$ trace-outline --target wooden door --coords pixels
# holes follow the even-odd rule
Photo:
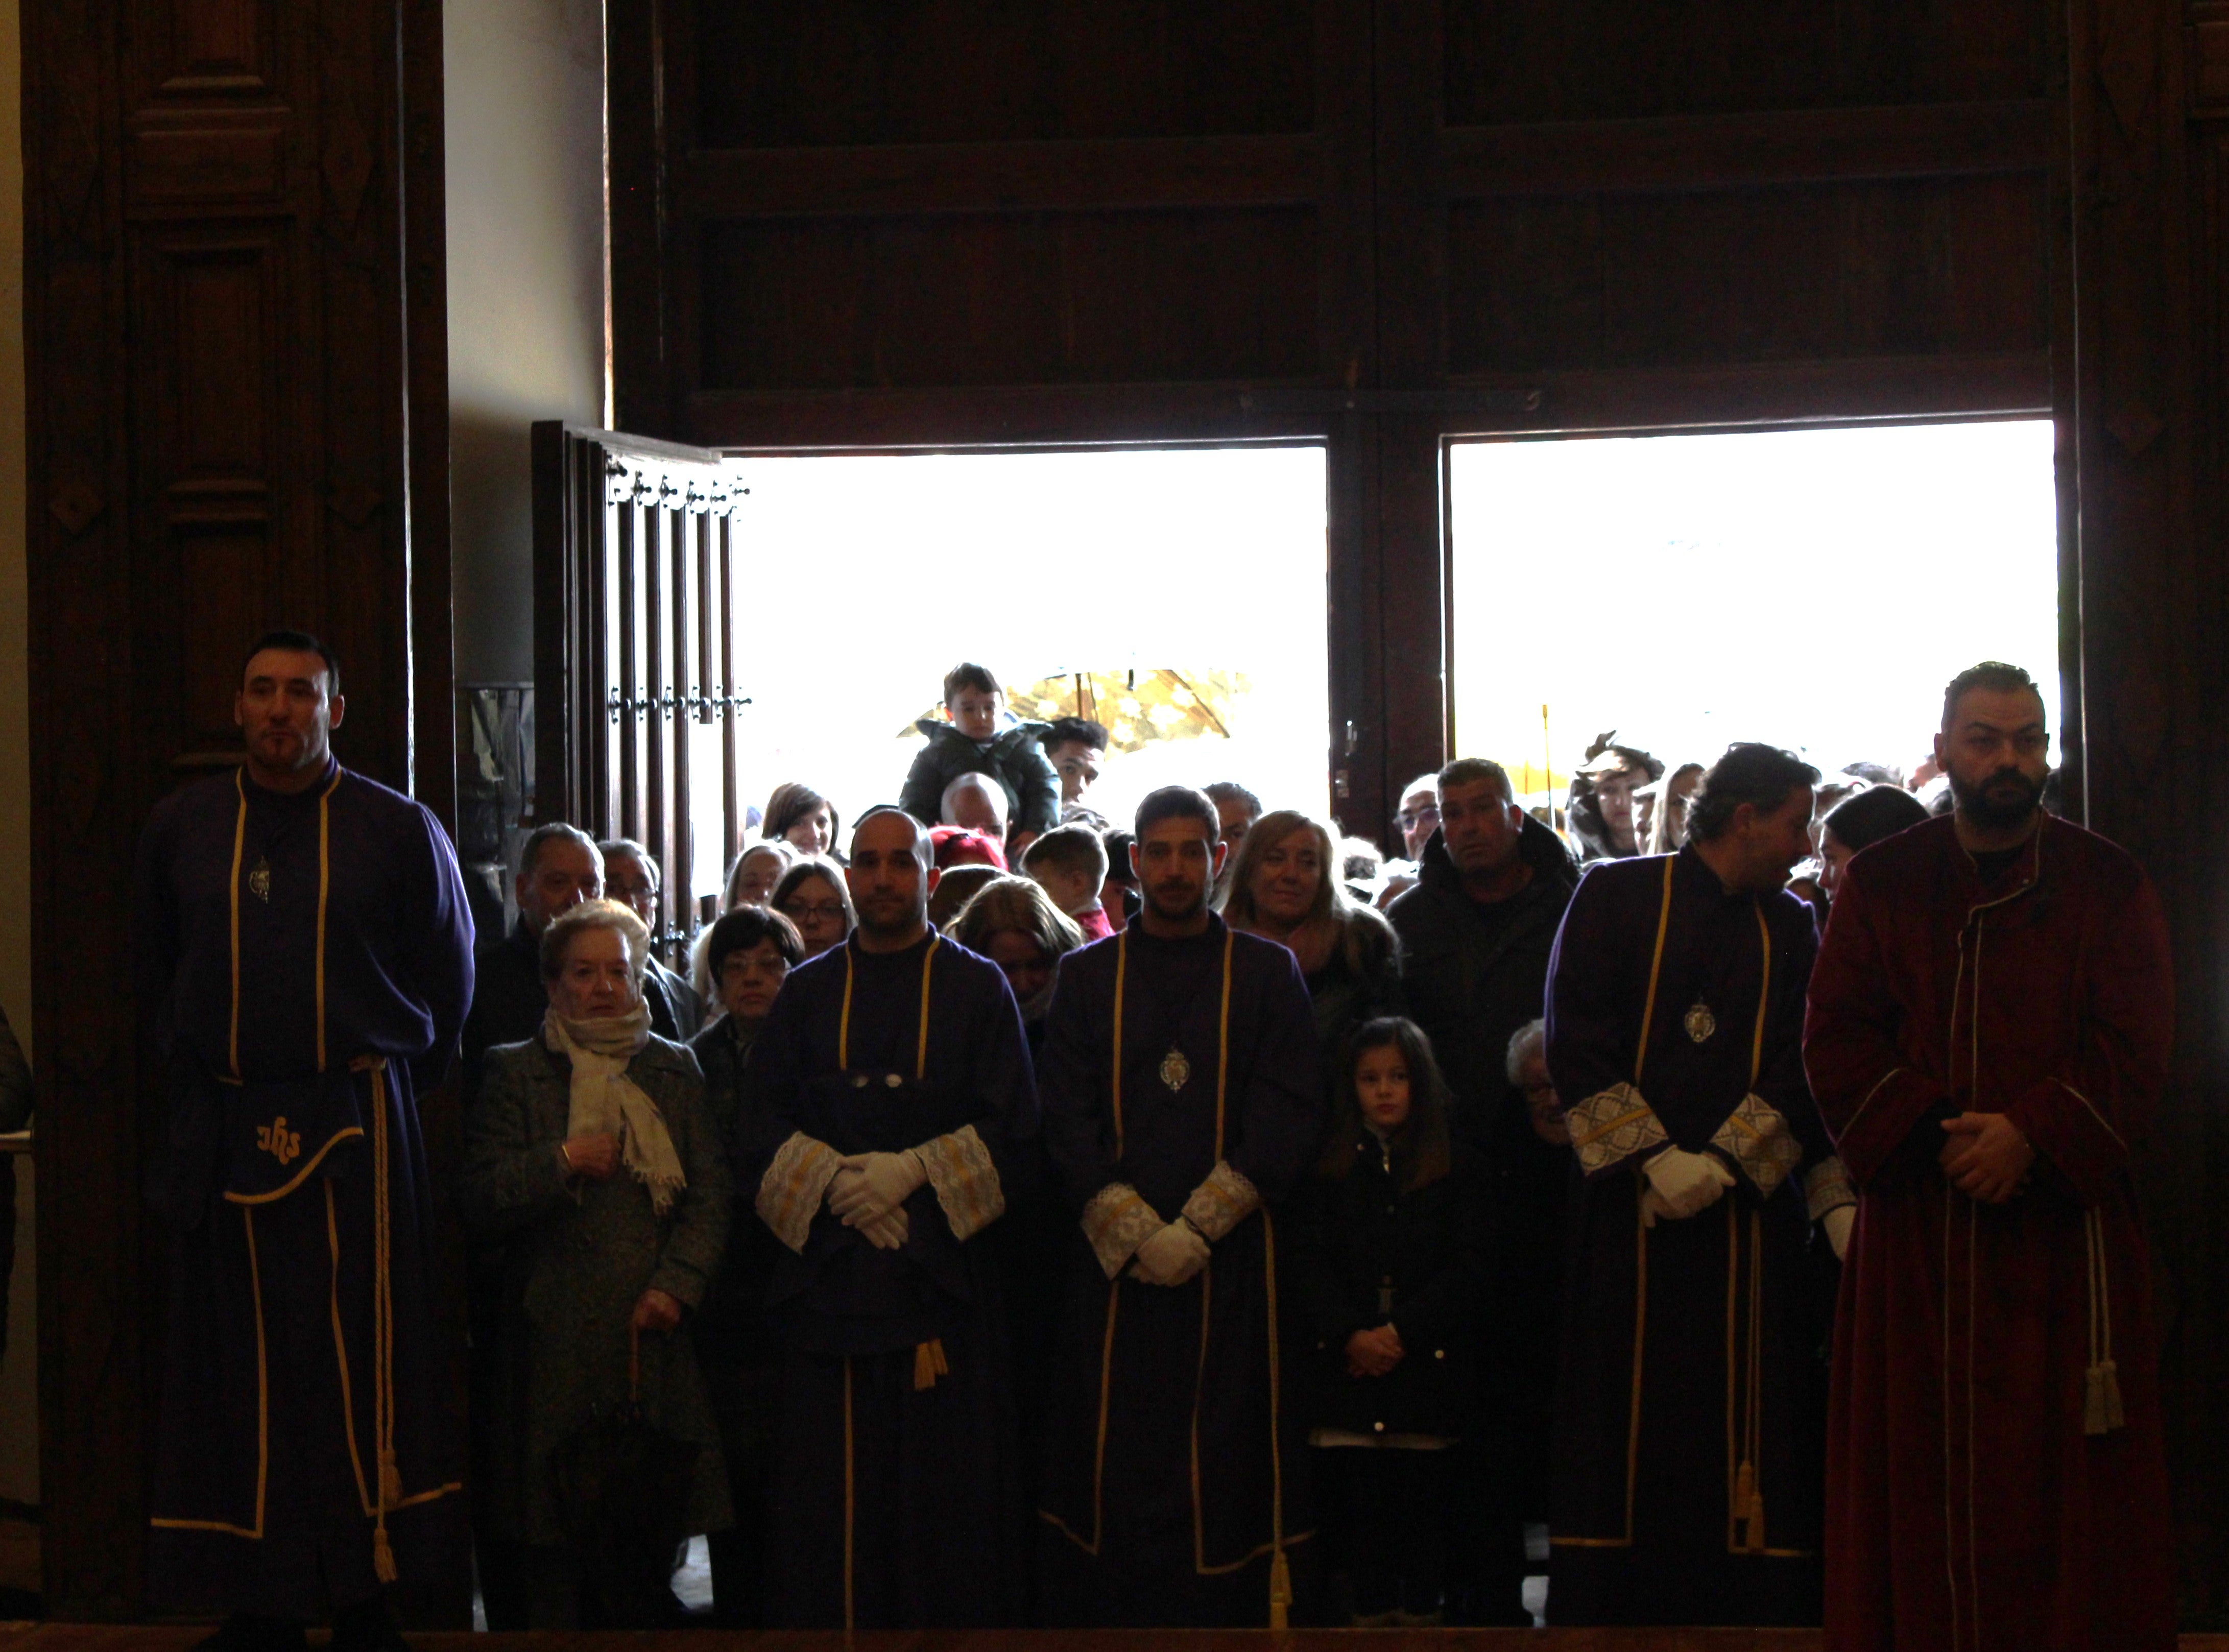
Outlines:
[[[677,967],[700,924],[716,913],[719,878],[741,846],[745,818],[738,791],[740,711],[736,641],[743,559],[739,516],[746,498],[728,460],[709,450],[545,421],[533,427],[537,820],[567,820],[600,839],[630,838],[646,845],[659,865],[662,903],[656,947]]]

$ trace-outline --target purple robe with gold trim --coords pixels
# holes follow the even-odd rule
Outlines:
[[[382,1581],[434,1582],[456,1544],[461,1480],[430,1290],[431,1206],[415,1097],[446,1074],[471,996],[472,924],[453,849],[422,805],[336,765],[303,794],[270,793],[239,772],[198,782],[163,800],[142,836],[137,877],[139,998],[167,1064],[169,1150],[150,1195],[170,1222],[170,1299],[150,1503],[150,1597],[164,1605],[303,1619],[375,1595]]]

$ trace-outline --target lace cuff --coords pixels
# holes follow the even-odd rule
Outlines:
[[[1217,1243],[1261,1205],[1261,1195],[1250,1181],[1226,1161],[1218,1161],[1208,1177],[1193,1191],[1183,1208],[1182,1216],[1211,1243]]]
[[[973,1126],[921,1143],[914,1151],[919,1156],[955,1238],[964,1241],[997,1219],[1005,1210],[1002,1185],[987,1148]]]
[[[1086,1205],[1080,1224],[1106,1276],[1113,1281],[1143,1242],[1165,1225],[1159,1215],[1130,1185],[1114,1182],[1104,1188]]]
[[[1620,1083],[1566,1109],[1566,1122],[1583,1173],[1590,1178],[1624,1161],[1653,1153],[1670,1141],[1661,1123],[1638,1091],[1630,1083]]]
[[[783,1142],[761,1180],[755,1201],[756,1211],[770,1230],[792,1250],[802,1254],[813,1218],[822,1205],[828,1186],[839,1167],[839,1157],[828,1146],[796,1131]]]
[[[1789,1133],[1783,1115],[1752,1092],[1745,1096],[1712,1136],[1711,1145],[1729,1158],[1763,1197],[1770,1197],[1802,1161],[1802,1146]]]
[[[1858,1202],[1855,1187],[1839,1156],[1829,1156],[1807,1172],[1802,1182],[1809,1219],[1815,1223],[1834,1209],[1854,1205]]]

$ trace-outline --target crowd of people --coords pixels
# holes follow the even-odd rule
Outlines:
[[[1396,857],[1230,781],[1157,789],[1122,823],[1093,813],[1105,730],[1012,718],[992,672],[960,665],[903,786],[848,825],[806,784],[778,787],[686,957],[652,955],[667,905],[648,851],[554,822],[527,838],[515,872],[516,925],[470,954],[457,871],[430,816],[331,761],[339,668],[313,639],[276,633],[247,662],[242,775],[180,793],[150,826],[140,886],[157,932],[144,984],[175,1064],[170,1210],[181,1228],[152,1574],[174,1604],[222,1606],[221,1652],[291,1652],[322,1606],[344,1652],[395,1643],[383,1592],[422,1546],[452,1542],[460,1484],[490,1628],[651,1627],[671,1618],[676,1539],[709,1539],[716,1623],[736,1627],[1531,1623],[1524,1578],[1545,1572],[1552,1623],[1828,1624],[1838,1646],[2171,1645],[2171,1557],[2141,1236],[2127,1173],[2169,1038],[2163,930],[2149,886],[2121,852],[2048,813],[2044,703],[2025,672],[1990,663],[1951,682],[1924,794],[1873,764],[1833,775],[1762,743],[1680,764],[1604,736],[1558,808],[1527,808],[1497,762],[1458,758],[1402,794]],[[466,1150],[456,1200],[472,1237],[469,1473],[439,1433],[423,1305],[428,1190],[411,1105],[461,1045]],[[639,1437],[613,1469],[614,1417]]]

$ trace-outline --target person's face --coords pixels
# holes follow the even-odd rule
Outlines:
[[[2040,696],[2026,690],[2006,691],[1974,688],[1960,697],[1948,728],[1935,739],[1935,755],[1949,779],[1959,813],[1977,826],[1994,830],[2014,830],[2027,824],[2038,807],[2048,768],[2048,738]]]
[[[1235,852],[1252,824],[1254,816],[1243,800],[1218,801],[1215,805],[1220,825],[1219,839],[1226,852]]]
[[[832,840],[833,825],[827,807],[822,806],[802,816],[790,826],[784,833],[786,840],[806,854],[819,855],[825,853]]]
[[[900,935],[925,922],[928,898],[935,881],[935,871],[924,866],[917,852],[922,842],[920,830],[908,817],[885,813],[866,821],[855,834],[846,877],[861,929],[876,935]]]
[[[1261,849],[1251,876],[1251,896],[1259,916],[1276,926],[1289,928],[1307,918],[1325,877],[1322,858],[1314,833],[1306,827],[1296,827],[1277,842]]]
[[[550,921],[576,905],[601,896],[604,868],[596,850],[568,839],[558,838],[543,842],[531,870],[515,879],[517,905],[530,933],[539,935]]]
[[[996,840],[1004,841],[1005,826],[1003,795],[988,784],[962,786],[954,793],[946,813],[945,823],[980,832]]]
[[[234,708],[235,723],[242,730],[252,765],[270,775],[294,775],[323,768],[330,753],[330,730],[342,724],[345,697],[328,695],[325,661],[314,652],[273,648],[259,651],[247,663]]]
[[[632,1012],[637,997],[633,970],[624,939],[615,929],[601,925],[580,931],[568,942],[556,979],[547,983],[549,1000],[562,1016],[575,1020],[612,1018]]]
[[[1493,781],[1483,779],[1449,787],[1440,800],[1439,824],[1446,850],[1460,872],[1468,875],[1489,875],[1503,871],[1514,862],[1521,846],[1522,813]]]
[[[1667,811],[1667,841],[1675,847],[1684,845],[1687,807],[1701,777],[1700,770],[1686,770],[1673,777],[1667,787],[1663,806]]]
[[[818,873],[800,879],[779,909],[799,929],[806,957],[817,956],[846,939],[849,922],[838,891],[825,875]]]
[[[1420,787],[1403,798],[1395,820],[1402,833],[1408,859],[1418,859],[1433,831],[1440,826],[1440,812],[1436,787]]]
[[[716,986],[722,1006],[727,1013],[746,1025],[764,1021],[791,967],[770,937],[747,948],[734,950],[723,957]]]
[[[1391,1133],[1406,1122],[1411,1109],[1411,1077],[1406,1059],[1397,1046],[1387,1045],[1365,1050],[1357,1057],[1354,1077],[1359,1108],[1365,1122],[1380,1132]]]
[[[1758,891],[1785,886],[1791,869],[1811,854],[1810,831],[1814,798],[1808,784],[1793,787],[1781,806],[1767,813],[1756,813],[1746,804],[1738,812],[1731,829],[1737,839],[1739,886]]]
[[[1528,1121],[1536,1136],[1554,1147],[1568,1147],[1571,1140],[1567,1123],[1553,1083],[1549,1075],[1544,1051],[1536,1049],[1520,1063],[1519,1071],[1519,1086],[1526,1106]]]
[[[1100,884],[1098,898],[1110,924],[1117,929],[1122,927],[1126,916],[1124,896],[1127,885],[1111,875]]]
[[[1153,823],[1131,848],[1132,865],[1147,906],[1162,920],[1179,923],[1195,917],[1204,910],[1210,886],[1224,864],[1226,850],[1221,843],[1210,844],[1201,822],[1186,817],[1166,819]]]
[[[1855,852],[1844,844],[1831,827],[1821,826],[1819,832],[1819,855],[1821,865],[1820,882],[1830,901],[1837,893],[1844,871]]]
[[[1630,852],[1636,845],[1634,799],[1635,786],[1640,776],[1629,768],[1601,776],[1595,781],[1602,817],[1618,848]]]
[[[783,861],[779,855],[769,851],[747,853],[737,871],[730,906],[765,906],[783,867]]]
[[[1057,961],[1041,947],[1034,938],[1016,929],[994,932],[986,943],[986,955],[1005,974],[1018,1004],[1027,1007],[1051,986]]]
[[[632,854],[615,854],[606,860],[604,871],[605,889],[609,897],[626,904],[655,933],[658,903],[658,884],[655,870]]]
[[[1059,742],[1047,754],[1060,778],[1063,805],[1079,801],[1098,778],[1104,755],[1082,742],[1071,740]]]
[[[1003,693],[965,687],[946,704],[950,722],[968,739],[978,742],[990,741],[997,733],[998,719],[1004,706]]]

